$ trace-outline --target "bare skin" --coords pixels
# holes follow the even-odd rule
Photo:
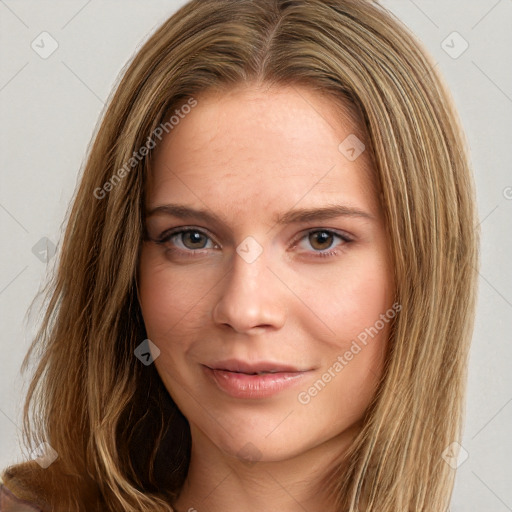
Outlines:
[[[181,205],[216,215],[217,221],[194,214],[183,219],[162,209],[147,216],[148,239],[141,252],[139,295],[148,336],[161,352],[154,362],[162,381],[189,422],[192,436],[192,456],[186,482],[175,506],[178,511],[225,512],[240,510],[251,512],[332,511],[334,501],[319,488],[319,478],[346,449],[361,427],[361,420],[375,392],[382,370],[388,335],[388,322],[356,352],[353,342],[393,307],[392,270],[384,221],[372,181],[370,160],[366,151],[353,161],[337,148],[350,134],[360,133],[349,117],[342,118],[333,108],[331,100],[303,88],[269,89],[251,85],[220,94],[209,93],[197,97],[198,104],[157,147],[145,205],[149,212],[162,205]],[[249,362],[285,363],[304,372],[294,384],[265,398],[234,397],[218,386],[204,367],[229,358]],[[300,209],[319,209],[336,205],[345,206],[335,215],[278,223],[275,218]],[[182,228],[182,233],[166,233],[172,228]]]

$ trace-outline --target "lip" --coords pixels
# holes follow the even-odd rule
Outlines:
[[[267,398],[296,385],[303,380],[310,370],[300,370],[288,365],[265,362],[255,363],[246,363],[241,361],[231,360],[208,365],[201,365],[207,377],[222,391],[235,398],[256,399]],[[271,372],[273,373],[253,374],[256,372]]]
[[[251,373],[266,372],[275,372],[284,373],[289,372],[293,373],[305,371],[285,363],[277,363],[266,361],[250,362],[234,359],[225,360],[211,363],[204,365],[214,370],[225,370],[233,372],[243,373],[247,374]]]

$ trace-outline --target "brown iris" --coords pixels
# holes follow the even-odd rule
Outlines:
[[[333,234],[327,231],[317,231],[309,234],[309,242],[313,248],[319,250],[323,250],[327,249],[332,245],[333,241]]]
[[[201,233],[197,231],[189,230],[191,231],[185,231],[180,234],[183,243],[186,248],[190,249],[203,249],[207,245],[208,237]]]

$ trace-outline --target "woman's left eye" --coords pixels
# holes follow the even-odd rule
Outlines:
[[[353,240],[346,235],[337,233],[330,230],[313,230],[315,231],[310,231],[303,236],[296,245],[301,247],[307,251],[312,248],[316,256],[330,256],[336,254],[336,250],[331,250],[343,245],[352,241]]]

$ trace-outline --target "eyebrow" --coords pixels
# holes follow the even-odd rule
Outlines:
[[[327,206],[316,208],[306,208],[291,210],[273,218],[273,222],[278,225],[284,225],[326,220],[341,217],[350,217],[361,218],[371,220],[376,220],[372,214],[358,208],[339,204],[331,204]],[[167,204],[154,207],[146,212],[146,216],[150,217],[158,214],[162,214],[184,219],[188,219],[192,218],[211,223],[224,224],[223,220],[215,214],[204,209],[196,209],[184,205],[174,204]]]

